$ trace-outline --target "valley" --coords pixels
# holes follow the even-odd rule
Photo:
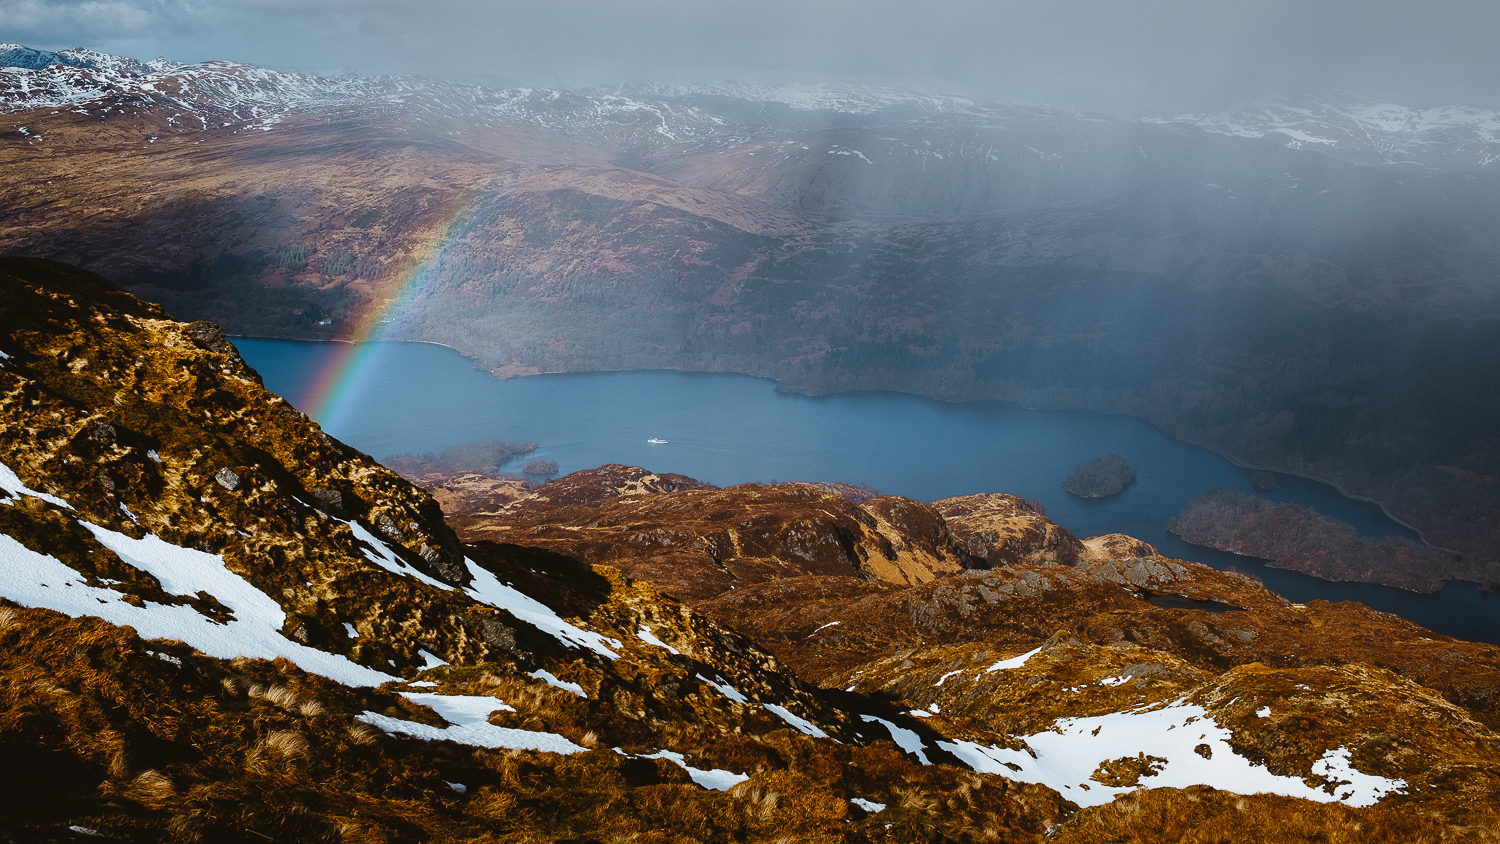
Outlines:
[[[1493,151],[1483,110],[1403,112],[1346,98],[1218,116],[1141,120],[888,90],[620,87],[573,91],[499,90],[404,77],[325,79],[224,62],[133,70],[86,57],[96,65],[0,70],[0,252],[61,258],[107,274],[183,319],[214,319],[232,333],[279,337],[419,339],[451,345],[497,376],[632,369],[754,373],[806,394],[892,389],[948,400],[1003,399],[1034,407],[1122,412],[1249,464],[1313,475],[1378,501],[1437,545],[1484,564],[1500,558],[1496,383],[1500,300],[1493,287],[1500,185],[1484,163]]]
[[[0,833],[17,840],[66,840],[78,836],[158,841],[640,839],[666,841],[1156,841],[1165,831],[1241,840],[1492,840],[1500,777],[1500,648],[1447,637],[1353,602],[1291,603],[1247,577],[1168,557],[1128,535],[1074,537],[1020,498],[995,491],[923,502],[796,483],[713,486],[620,464],[570,474],[473,511],[437,500],[334,437],[271,391],[215,324],[179,322],[94,274],[48,260],[4,258],[0,272],[0,746],[14,763],[0,771]]]

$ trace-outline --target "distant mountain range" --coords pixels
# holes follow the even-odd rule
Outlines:
[[[1376,101],[1351,93],[1329,92],[1271,101],[1223,113],[1180,116],[1170,122],[1187,123],[1212,132],[1243,137],[1271,137],[1292,148],[1317,150],[1357,164],[1406,169],[1483,171],[1500,159],[1500,113],[1493,109],[1452,105],[1417,107]]]
[[[231,110],[248,105],[280,109],[282,117],[297,109],[322,109],[359,102],[374,108],[413,96],[425,98],[445,116],[564,116],[569,123],[617,119],[622,113],[656,113],[667,138],[700,122],[725,127],[720,111],[757,122],[854,123],[959,115],[979,121],[1034,119],[1044,114],[1056,119],[1134,122],[1052,107],[1015,106],[966,97],[896,88],[833,83],[777,86],[731,83],[700,85],[637,83],[574,91],[523,89],[497,90],[432,78],[327,76],[279,72],[228,61],[191,65],[160,58],[145,62],[78,47],[56,52],[0,43],[0,67],[43,72],[27,76],[5,73],[6,95],[0,102],[0,113],[80,103],[112,95],[142,94],[157,102],[190,110],[212,105]],[[1414,106],[1383,102],[1349,92],[1310,92],[1220,112],[1144,118],[1140,121],[1247,138],[1270,138],[1295,149],[1312,149],[1353,163],[1396,168],[1482,170],[1500,159],[1500,110],[1458,105]],[[661,103],[687,104],[689,109],[676,114],[663,113]],[[69,67],[95,71],[87,76],[66,71]]]
[[[0,252],[61,258],[109,275],[179,317],[213,319],[235,333],[315,338],[363,336],[376,324],[390,337],[446,342],[498,375],[625,368],[669,368],[766,374],[793,390],[899,389],[950,399],[988,398],[1126,413],[1250,463],[1313,474],[1377,499],[1436,543],[1485,562],[1500,560],[1500,395],[1500,180],[1492,110],[1403,108],[1344,95],[1307,97],[1216,115],[1131,119],[1054,108],[858,86],[624,85],[583,90],[497,89],[419,77],[319,77],[231,63],[140,63],[75,49],[53,54],[7,46],[12,67],[0,69]]]

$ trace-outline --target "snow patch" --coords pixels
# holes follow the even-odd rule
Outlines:
[[[641,639],[645,642],[654,646],[665,649],[675,655],[680,655],[680,651],[656,638],[647,625],[642,624],[637,635]]]
[[[564,681],[547,671],[541,669],[530,672],[529,676],[542,680],[549,685],[572,693],[587,700],[588,696],[582,686],[576,683]]]
[[[472,583],[465,591],[476,600],[504,610],[570,646],[585,648],[611,659],[619,659],[619,654],[610,648],[623,647],[619,640],[581,629],[563,620],[542,603],[502,583],[489,571],[466,559],[465,562],[472,575]]]
[[[222,556],[172,545],[151,534],[139,540],[84,522],[79,523],[126,563],[155,576],[166,592],[187,597],[204,591],[230,610],[234,617],[225,624],[214,621],[188,605],[132,605],[115,588],[88,585],[84,576],[52,556],[32,551],[10,536],[0,535],[0,594],[25,606],[47,608],[75,617],[94,616],[116,625],[133,627],[142,639],[177,639],[214,658],[229,659],[239,656],[266,659],[285,657],[302,669],[351,686],[374,686],[400,678],[361,666],[340,655],[324,652],[290,641],[280,634],[286,615],[274,600],[225,567]]]
[[[1102,805],[1139,786],[1111,787],[1090,779],[1102,762],[1144,754],[1168,760],[1160,768],[1140,778],[1139,788],[1176,788],[1203,785],[1242,794],[1271,793],[1323,802],[1339,801],[1355,807],[1371,805],[1387,793],[1405,787],[1405,782],[1361,774],[1349,767],[1347,750],[1328,752],[1312,771],[1340,782],[1327,790],[1308,786],[1301,778],[1277,775],[1235,753],[1229,742],[1232,733],[1215,723],[1204,708],[1180,702],[1152,710],[1141,710],[1058,720],[1050,730],[1024,737],[1030,751],[983,746],[969,741],[938,742],[977,771],[998,774],[1016,780],[1047,785],[1081,806]],[[1207,759],[1194,750],[1204,744],[1211,751]]]
[[[931,764],[925,753],[926,747],[916,732],[898,726],[884,719],[869,715],[861,715],[862,719],[867,722],[880,724],[885,727],[894,742],[904,751],[915,755],[922,764],[927,765]]]
[[[824,731],[809,721],[776,704],[762,704],[765,709],[777,715],[789,724],[804,734],[815,737],[824,738],[828,737]]]
[[[697,674],[696,677],[716,689],[719,693],[736,702],[743,703],[748,703],[748,698],[727,683],[720,681],[710,680],[701,674]]]
[[[517,749],[569,754],[587,752],[584,748],[555,733],[499,727],[488,723],[488,716],[496,711],[516,711],[493,697],[402,692],[404,697],[433,709],[452,725],[440,728],[366,711],[355,718],[379,728],[388,733],[401,734],[424,740],[445,740],[476,747]]]
[[[69,510],[73,509],[71,505],[57,497],[31,489],[25,485],[13,471],[5,463],[0,463],[0,488],[13,497],[30,496]],[[10,504],[9,500],[0,503]]]
[[[453,587],[429,576],[408,565],[402,560],[383,542],[356,521],[350,520],[339,520],[350,527],[356,539],[366,546],[361,549],[366,558],[380,567],[394,574],[412,577],[428,585],[444,590],[451,590]]]
[[[873,814],[882,811],[886,808],[886,804],[880,803],[862,798],[851,798],[849,802],[869,813]]]
[[[748,775],[735,773],[721,769],[700,769],[687,765],[684,756],[676,752],[664,750],[637,758],[659,759],[668,759],[683,768],[694,782],[705,788],[720,791],[726,791],[749,779]]]
[[[1002,670],[1008,670],[1020,667],[1026,663],[1030,658],[1042,650],[1042,645],[1033,650],[1018,656],[998,661],[986,669],[986,673]]]

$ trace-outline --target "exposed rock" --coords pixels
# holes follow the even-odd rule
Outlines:
[[[232,470],[226,467],[218,471],[214,476],[214,480],[227,490],[232,491],[237,490],[241,482],[241,476]]]
[[[931,507],[943,516],[960,547],[983,566],[990,568],[1024,562],[1045,562],[1073,565],[1086,553],[1084,543],[1031,508],[1022,498],[1006,494],[986,493],[942,499],[931,503]]]
[[[722,490],[681,476],[656,475],[642,468],[613,465],[562,477],[538,488],[533,494],[491,513],[452,513],[452,520],[467,540],[488,539],[545,548],[594,563],[610,564],[632,577],[642,577],[683,600],[700,600],[746,584],[810,574],[851,575],[904,584],[925,582],[962,569],[942,518],[927,506],[906,499],[878,498],[862,506],[807,484],[743,485]]]
[[[206,321],[196,321],[185,325],[182,329],[182,333],[201,348],[214,352],[226,355],[238,361],[241,359],[237,349],[228,339],[226,334],[221,327],[214,323]]]
[[[1157,557],[1157,550],[1148,543],[1133,537],[1117,533],[1092,537],[1082,540],[1089,556],[1099,560],[1105,560],[1129,557]]]
[[[316,487],[309,491],[314,507],[321,511],[340,518],[345,517],[347,513],[344,503],[344,494],[337,490],[324,487]],[[394,527],[388,516],[384,516],[385,523]]]

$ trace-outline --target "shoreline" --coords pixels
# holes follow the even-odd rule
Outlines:
[[[314,343],[339,343],[350,345],[372,342],[407,343],[432,345],[448,349],[473,363],[475,370],[485,372],[498,381],[546,375],[594,374],[640,372],[673,372],[685,374],[739,375],[770,380],[777,392],[812,397],[838,395],[838,391],[821,391],[788,389],[783,381],[773,376],[750,373],[707,370],[689,370],[667,367],[656,369],[596,369],[581,371],[552,371],[496,377],[495,370],[478,367],[476,359],[447,344],[427,340],[389,339],[357,341],[339,338],[306,338],[245,335],[227,335],[230,339],[273,340]],[[1201,443],[1178,435],[1161,428],[1144,418],[1121,412],[1092,410],[1085,408],[1070,409],[1110,416],[1117,416],[1143,422],[1164,435],[1184,444],[1208,451],[1242,469],[1286,474],[1326,485],[1332,488],[1340,495],[1351,500],[1374,505],[1393,523],[1416,534],[1423,546],[1452,554],[1460,554],[1455,550],[1433,544],[1423,530],[1392,514],[1386,504],[1372,497],[1354,494],[1335,481],[1302,472],[1248,463],[1214,446]],[[1041,409],[1019,401],[1004,399],[945,399],[909,391],[892,389],[878,390],[863,389],[843,391],[852,394],[864,392],[907,395],[948,404],[962,404],[972,401],[996,401],[1029,410]],[[1047,408],[1064,411],[1070,408]]]
[[[1416,595],[1436,596],[1452,583],[1468,584],[1484,591],[1485,583],[1458,578],[1445,578],[1437,589],[1429,592],[1389,583],[1361,580],[1335,580],[1317,575],[1292,566],[1278,565],[1276,560],[1269,559],[1227,548],[1220,547],[1190,540],[1173,530],[1168,531],[1185,543],[1194,547],[1209,549],[1244,559],[1258,561],[1266,567],[1280,571],[1292,572],[1327,583],[1356,583],[1393,589]]]
[[[1460,554],[1455,550],[1433,544],[1427,537],[1424,531],[1393,515],[1384,503],[1372,497],[1353,494],[1334,481],[1301,472],[1246,463],[1233,456],[1214,447],[1201,444],[1167,434],[1180,441],[1209,451],[1227,460],[1242,469],[1285,474],[1325,484],[1335,489],[1341,495],[1352,500],[1376,505],[1389,520],[1417,534],[1423,546],[1451,554]]]

